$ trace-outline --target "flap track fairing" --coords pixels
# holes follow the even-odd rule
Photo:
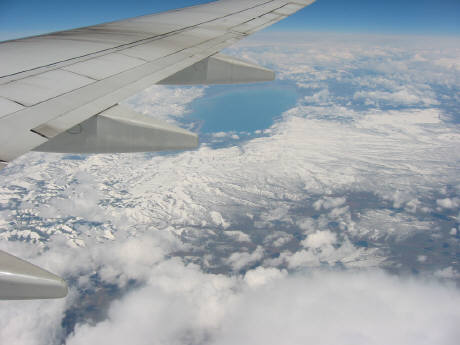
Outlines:
[[[197,63],[159,82],[159,84],[168,85],[191,85],[202,84],[206,85],[215,84],[235,84],[261,82],[272,81],[275,77],[275,73],[271,70],[259,66],[252,63],[221,54],[216,54]]]

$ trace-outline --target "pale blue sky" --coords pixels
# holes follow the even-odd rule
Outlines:
[[[460,35],[460,0],[388,0],[384,1],[366,0],[317,0],[317,2],[289,19],[274,26],[270,30],[300,30],[338,32],[387,33],[420,34],[437,34]],[[104,0],[66,0],[46,0],[42,1],[0,0],[0,38],[5,39],[72,28],[141,15],[176,8],[208,2],[203,0],[175,0],[163,1],[141,0],[134,1]]]

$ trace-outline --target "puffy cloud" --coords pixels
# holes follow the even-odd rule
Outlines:
[[[171,260],[162,263],[151,271],[151,278],[148,285],[129,294],[121,300],[112,305],[108,313],[108,319],[94,326],[87,324],[79,325],[68,340],[67,344],[99,343],[124,344],[128,342],[132,344],[176,344],[201,343],[207,339],[209,331],[216,327],[222,318],[226,308],[233,298],[232,288],[235,284],[232,279],[224,276],[207,274],[202,273],[196,266],[184,266],[179,260]]]
[[[313,237],[302,242],[305,246],[310,245],[314,246],[306,249],[299,250],[294,252],[286,251],[281,254],[277,261],[272,262],[268,261],[267,263],[271,263],[277,265],[285,265],[292,270],[303,270],[306,268],[318,268],[324,266],[332,266],[330,267],[340,266],[349,268],[358,267],[375,267],[382,263],[383,259],[376,250],[355,247],[346,236],[338,245],[331,245],[336,242],[336,237],[332,234],[328,235],[326,230],[326,234],[319,232],[313,235]]]
[[[321,208],[328,209],[329,209],[341,206],[346,202],[346,198],[342,197],[326,197],[316,201],[313,205],[313,206],[316,210],[320,210]]]
[[[370,210],[359,214],[359,219],[350,230],[350,232],[361,237],[365,237],[370,239],[387,238],[392,238],[397,240],[401,240],[409,237],[417,233],[429,233],[435,229],[432,221],[420,219],[415,215],[402,213],[395,213],[390,210]]]
[[[258,246],[252,253],[242,252],[235,252],[230,255],[225,261],[226,264],[230,266],[233,270],[238,271],[251,264],[255,263],[263,258],[264,250],[262,246]]]
[[[460,273],[457,272],[454,268],[450,266],[443,269],[438,270],[434,272],[434,275],[439,278],[448,279],[454,279],[460,277]]]
[[[447,198],[443,198],[445,199],[440,199],[436,200],[437,205],[443,208],[447,209],[451,209],[458,208],[460,205],[460,199],[458,198],[452,198],[454,199]]]
[[[218,226],[222,226],[223,228],[227,228],[229,225],[229,223],[225,221],[221,214],[222,213],[220,213],[216,211],[212,211],[210,212],[210,216],[211,218],[213,223]]]
[[[336,243],[337,241],[337,236],[333,233],[330,231],[325,230],[327,231],[317,231],[314,233],[309,235],[306,239],[301,242],[301,244],[308,248],[314,248],[312,249],[320,248],[326,246],[330,246]]]
[[[393,92],[377,91],[357,91],[354,95],[354,100],[363,100],[366,105],[377,105],[381,102],[385,102],[389,104],[396,105],[414,105],[418,104],[431,105],[438,104],[435,100],[422,94],[418,94],[413,90],[409,90],[406,88],[399,88]]]
[[[323,104],[327,103],[329,99],[329,94],[330,96],[328,89],[324,89],[320,91],[316,93],[315,93],[311,96],[305,96],[304,99],[307,103],[322,104]]]
[[[390,344],[420,344],[421,341],[427,344],[455,344],[460,333],[456,325],[459,316],[458,309],[453,302],[459,298],[456,291],[410,280],[404,280],[379,274],[358,274],[324,273],[306,277],[293,277],[281,280],[246,295],[238,301],[238,308],[225,319],[222,333],[216,339],[215,344],[252,344],[256,343],[271,344],[287,343],[292,344]]]
[[[446,68],[448,69],[460,71],[460,63],[457,58],[452,58],[446,57],[448,58],[440,58],[434,61],[435,64]]]
[[[425,344],[455,344],[460,334],[457,326],[460,321],[460,313],[457,306],[460,301],[460,294],[455,288],[413,279],[403,279],[376,272],[319,272],[312,274],[287,275],[281,271],[260,268],[247,272],[243,280],[233,277],[204,274],[193,267],[185,267],[176,262],[169,262],[156,272],[156,278],[149,286],[133,292],[111,306],[108,319],[95,325],[79,325],[66,343],[72,345],[94,343],[129,344],[188,344],[192,343],[209,344],[277,344],[281,343],[298,344],[312,343],[319,344],[420,344],[421,338]]]
[[[244,276],[244,280],[247,285],[252,288],[258,288],[264,285],[270,284],[275,280],[281,279],[286,277],[288,273],[286,270],[279,270],[275,268],[265,268],[260,266],[255,269],[248,271]]]
[[[234,239],[239,242],[251,242],[250,236],[247,234],[241,231],[225,231],[225,235],[226,235]]]
[[[9,344],[27,345],[46,344],[59,344],[65,336],[65,332],[61,326],[61,322],[64,317],[67,303],[65,300],[53,301],[46,301],[2,301],[0,324],[0,339],[2,339],[2,343]]]
[[[275,247],[281,247],[293,240],[294,238],[292,235],[283,231],[276,231],[269,233],[264,239],[264,244],[266,245],[270,245],[270,244]]]
[[[195,99],[204,95],[204,87],[198,87],[169,88],[163,86],[155,85],[124,101],[126,104],[132,107],[137,111],[146,115],[151,116],[157,119],[163,119],[172,122],[177,118],[183,117],[189,110],[186,106]]]
[[[418,261],[424,263],[422,262],[426,262],[427,258],[425,255],[419,255],[418,257],[417,255],[417,259]]]

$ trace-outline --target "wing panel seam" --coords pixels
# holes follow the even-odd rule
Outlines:
[[[150,37],[140,40],[110,48],[100,50],[96,52],[79,56],[45,65],[14,73],[0,76],[0,81],[1,79],[19,75],[23,73],[31,72],[36,70],[48,68],[61,64],[75,60],[80,59],[87,57],[96,57],[105,55],[111,52],[115,52],[136,46],[146,43],[152,42],[161,39],[175,35],[211,22],[241,13],[270,3],[274,2],[274,0],[270,0],[255,6],[249,7],[243,10],[219,17],[214,18],[211,20],[206,21],[184,28],[178,30],[174,30],[167,33],[155,36]],[[56,69],[58,69],[63,66],[57,66]],[[19,78],[12,81],[23,79],[24,78]],[[27,75],[25,78],[29,77],[31,75]]]
[[[121,72],[110,76],[110,77],[100,80],[95,80],[91,78],[94,82],[60,94],[56,96],[40,101],[30,106],[25,106],[16,101],[12,101],[25,107],[27,110],[41,104],[58,98],[64,96],[93,85],[103,82],[109,78],[115,77],[121,74],[129,72],[144,66],[148,63],[154,63],[166,58],[172,57],[173,56],[184,52],[188,50],[191,50],[204,44],[214,40],[218,40],[215,44],[220,44],[232,38],[222,39],[223,35],[219,38],[214,38],[200,43],[196,45],[184,48],[151,61],[147,61],[146,63]],[[16,112],[5,115],[3,118],[8,117],[16,113]],[[190,57],[196,55],[192,51]],[[80,74],[73,72],[69,72],[78,75]],[[16,111],[19,112],[25,110],[23,109]],[[71,109],[71,111],[75,109]]]

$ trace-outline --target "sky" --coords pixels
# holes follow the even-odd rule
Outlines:
[[[292,17],[287,21],[279,23],[268,30],[284,30],[334,32],[410,34],[437,35],[460,35],[460,0],[440,0],[436,1],[424,0],[410,0],[406,1],[392,0],[383,1],[363,0],[318,0],[317,2]],[[201,0],[181,0],[159,1],[137,0],[138,1],[81,0],[57,1],[59,0],[33,1],[1,0],[0,5],[0,39],[4,40],[14,38],[90,25],[193,5],[209,2]]]
[[[269,129],[218,128],[220,132],[200,133],[200,147],[196,150],[165,154],[66,155],[32,152],[16,159],[0,172],[0,249],[54,272],[70,283],[68,298],[49,301],[8,301],[0,304],[0,338],[4,344],[22,345],[151,344],[180,345],[200,344],[207,345],[252,344],[457,345],[460,334],[460,261],[460,123],[460,36],[454,15],[460,12],[455,2],[353,2],[322,0],[272,28],[268,34],[255,35],[226,49],[225,53],[276,70],[278,80],[263,86],[294,93],[295,101],[275,113]],[[0,0],[0,35],[36,33],[93,24],[196,3],[192,1],[143,2],[89,1],[46,2],[35,5]],[[190,119],[197,106],[214,102],[244,103],[244,97],[220,97],[220,87],[170,87],[155,85],[122,102],[134,111],[199,131],[200,119]],[[279,97],[255,85],[240,89],[246,93],[266,92],[251,102],[279,102]],[[400,36],[340,34],[344,32],[396,33]],[[452,37],[409,36],[405,34],[456,35]],[[209,108],[217,117],[227,115]]]

